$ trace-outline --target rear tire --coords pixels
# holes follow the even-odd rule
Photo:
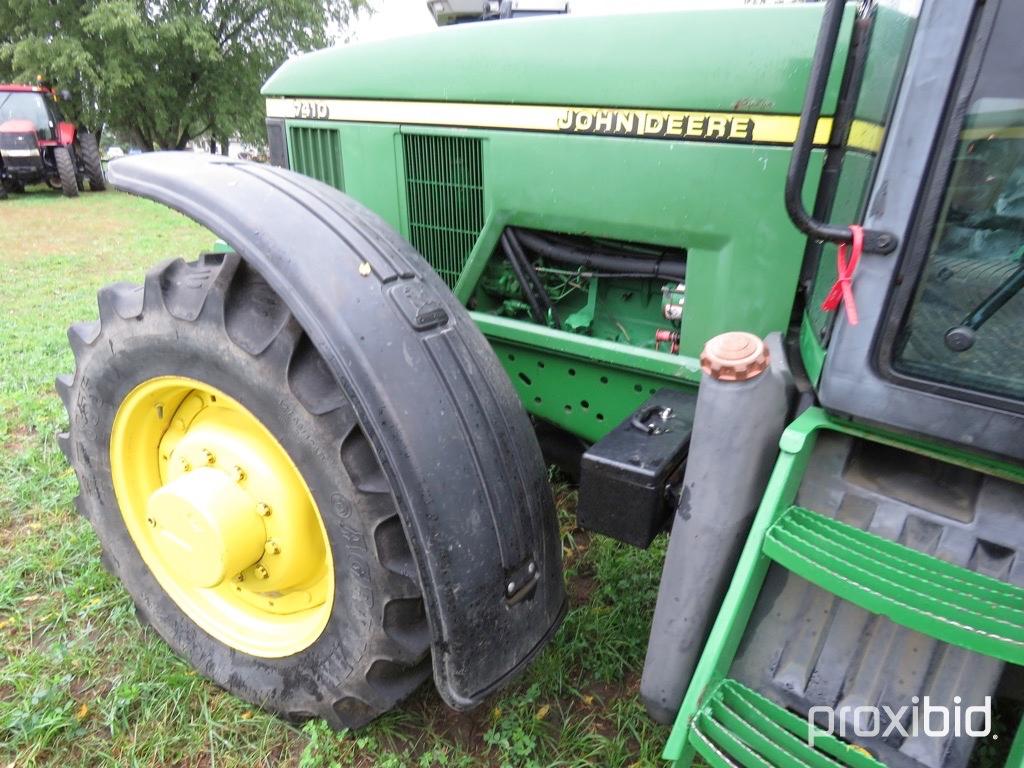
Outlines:
[[[90,190],[95,191],[103,191],[106,187],[99,150],[95,137],[89,133],[80,133],[79,138],[80,155],[85,171],[85,175],[89,182]]]
[[[69,147],[59,146],[54,148],[54,157],[58,172],[62,193],[67,197],[76,197],[79,192],[77,171],[74,160],[71,154]]]
[[[57,389],[69,413],[70,429],[58,441],[76,472],[81,490],[75,506],[91,523],[103,547],[103,559],[133,597],[139,616],[206,677],[242,698],[292,720],[319,716],[336,728],[358,728],[396,705],[430,676],[430,633],[414,564],[390,486],[346,396],[281,299],[260,276],[235,255],[208,254],[196,262],[173,261],[150,270],[142,287],[115,283],[99,293],[100,321],[73,325],[68,333],[76,360],[75,375],[58,377]],[[241,403],[275,438],[300,473],[319,511],[334,562],[333,602],[322,633],[299,651],[275,658],[252,655],[224,643],[208,633],[170,597],[141,557],[114,489],[111,444],[115,417],[139,384],[166,376],[181,376],[203,382]],[[137,450],[131,461],[146,462],[145,451]]]

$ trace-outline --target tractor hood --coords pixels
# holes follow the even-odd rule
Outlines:
[[[36,127],[35,123],[29,120],[21,119],[11,119],[0,124],[0,133],[15,133],[22,134],[26,133],[35,135],[36,131]]]
[[[572,105],[613,105],[619,107],[658,107],[797,114],[800,110],[822,14],[821,4],[665,12],[607,16],[562,16],[457,25],[415,36],[336,47],[297,57],[285,63],[263,87],[265,96],[280,97]],[[848,5],[823,113],[832,113],[853,24],[854,4]]]

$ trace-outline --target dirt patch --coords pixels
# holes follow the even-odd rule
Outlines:
[[[77,701],[84,701],[87,703],[92,700],[100,699],[106,696],[113,688],[113,684],[109,679],[103,678],[99,680],[98,685],[95,677],[91,676],[87,678],[75,677],[71,682],[69,688],[70,696]]]
[[[430,723],[429,729],[432,739],[435,735],[463,750],[474,752],[484,747],[483,736],[492,724],[491,716],[494,707],[493,700],[486,701],[475,709],[468,712],[459,712],[448,709],[432,686],[424,686],[406,707],[416,713],[422,720]],[[410,733],[410,740],[405,746],[412,746],[416,741],[416,734]],[[429,746],[421,743],[420,747]]]
[[[597,583],[592,574],[586,575],[580,574],[573,578],[569,579],[567,585],[570,607],[576,607],[587,604],[590,600],[593,592],[597,588]]]
[[[439,725],[438,732],[444,738],[462,748],[469,750],[482,744],[484,735],[491,725],[490,712],[494,709],[485,705],[471,712],[451,712]],[[441,705],[439,701],[435,706]]]
[[[25,517],[11,519],[5,524],[0,527],[0,549],[6,549],[14,546],[18,541],[34,535],[41,529],[42,524],[33,518],[31,519],[25,519]]]
[[[12,455],[18,455],[24,450],[26,443],[38,433],[33,426],[24,424],[18,424],[11,430],[3,444],[3,450]]]
[[[621,680],[606,682],[595,682],[583,689],[584,701],[592,701],[588,697],[593,697],[592,702],[596,704],[608,705],[614,700],[622,698],[633,698],[639,694],[640,680],[640,673],[632,672]]]

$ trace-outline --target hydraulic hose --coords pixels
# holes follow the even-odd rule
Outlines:
[[[546,313],[546,317],[550,317],[555,329],[561,329],[561,320],[548,294],[540,277],[525,253],[514,228],[508,228],[507,232],[509,239],[509,243],[516,258],[520,263],[527,278]]]
[[[663,261],[661,257],[653,259],[631,256],[591,253],[572,246],[556,243],[538,234],[521,229],[514,229],[515,236],[529,250],[551,261],[600,271],[634,273],[652,277],[675,281],[684,281],[686,272],[686,263]]]
[[[508,228],[502,234],[500,240],[503,252],[508,260],[536,322],[546,325],[548,320],[546,311],[542,306],[535,291],[532,283],[527,275],[528,264],[524,264],[525,258],[521,251],[514,250]],[[522,255],[524,260],[519,260]]]

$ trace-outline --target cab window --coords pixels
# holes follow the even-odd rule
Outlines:
[[[52,120],[46,101],[40,93],[24,91],[13,92],[0,92],[0,123],[15,119],[29,120],[35,124],[38,139],[54,139],[55,124]]]
[[[899,331],[894,348],[893,369],[907,376],[1024,401],[1024,134],[1024,48],[996,24],[970,98],[967,113],[961,125],[952,169],[947,181],[939,220],[917,289]]]

